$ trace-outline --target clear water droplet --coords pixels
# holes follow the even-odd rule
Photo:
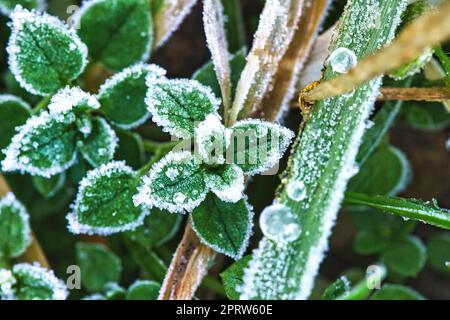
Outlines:
[[[266,237],[276,242],[281,243],[288,243],[294,241],[299,238],[301,231],[296,215],[287,207],[281,204],[274,204],[265,208],[260,216],[260,226],[263,233]]]
[[[338,73],[346,73],[357,64],[357,58],[354,52],[346,48],[340,48],[337,49],[332,52],[329,58],[329,61],[333,70],[334,71]]]
[[[289,198],[295,201],[301,201],[305,199],[306,197],[306,188],[303,182],[304,181],[293,181],[289,182],[286,188],[286,192]]]

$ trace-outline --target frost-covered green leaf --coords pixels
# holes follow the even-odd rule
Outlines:
[[[9,193],[0,200],[0,260],[6,260],[20,256],[27,248],[31,241],[31,233],[29,223],[29,215],[24,207],[15,197],[12,193]]]
[[[267,122],[254,119],[237,122],[231,129],[233,130],[230,149],[228,152],[231,157],[231,161],[239,166],[245,174],[250,175],[258,174],[270,169],[277,164],[284,154],[295,134],[290,130],[277,124]]]
[[[232,131],[223,125],[220,118],[217,114],[209,114],[204,121],[199,124],[195,130],[196,151],[204,163],[211,165],[223,164],[226,160],[226,150],[230,144]]]
[[[149,212],[147,209],[133,204],[132,198],[140,181],[133,170],[122,162],[111,162],[96,169],[89,171],[87,175],[80,183],[77,197],[71,211],[67,216],[69,230],[73,233],[78,234],[93,234],[108,235],[114,233],[132,230],[142,224],[145,217]]]
[[[147,248],[164,244],[174,236],[180,225],[182,218],[179,214],[172,214],[164,210],[160,210],[156,208],[152,208],[149,215],[145,219],[143,225],[126,234],[134,241],[138,242],[142,245]]]
[[[239,296],[238,287],[243,284],[244,270],[248,265],[252,255],[247,255],[236,261],[229,267],[225,271],[220,274],[227,297],[232,300],[238,300]]]
[[[247,199],[243,199],[235,203],[224,202],[214,195],[209,194],[199,207],[194,209],[191,216],[192,220],[192,227],[202,241],[216,251],[222,253],[235,259],[239,259],[243,254],[247,248],[249,238],[252,234],[253,220],[253,208],[248,204]]]
[[[396,284],[385,284],[378,290],[372,295],[371,300],[425,300],[425,297],[416,291],[408,287],[402,285]]]
[[[165,76],[166,71],[155,65],[137,64],[116,74],[107,80],[100,88],[98,98],[101,104],[101,110],[109,120],[121,128],[126,129],[130,129],[139,126],[149,118],[150,114],[147,110],[147,106],[145,103],[145,99],[147,91],[146,80],[146,76],[158,78]]]
[[[339,297],[343,297],[344,296],[349,292],[350,288],[350,283],[347,277],[343,276],[339,278],[334,282],[327,288],[326,289],[323,294],[323,299],[326,300],[335,300]]]
[[[153,121],[163,128],[163,130],[177,137],[184,138],[188,138],[193,137],[195,126],[206,119],[207,115],[216,113],[220,104],[220,100],[216,97],[210,88],[202,85],[198,82],[194,80],[182,80],[156,79],[153,77],[147,77],[147,83],[148,89],[146,99],[147,106],[153,117]]]
[[[81,278],[82,284],[88,291],[95,292],[104,289],[105,285],[110,282],[117,282],[119,281],[122,269],[120,258],[103,245],[99,244],[86,243],[78,242],[76,245],[76,261],[81,271]]]
[[[96,97],[84,91],[78,87],[71,87],[67,86],[57,92],[51,99],[50,103],[48,106],[49,113],[55,115],[72,111],[78,115],[91,112],[100,108],[100,105]],[[86,134],[90,133],[81,127],[79,129],[81,133]]]
[[[117,144],[117,137],[114,131],[108,123],[102,118],[96,117],[92,119],[92,131],[87,138],[78,144],[80,152],[83,156],[93,167],[97,167],[101,165],[109,162],[113,159]]]
[[[54,93],[80,75],[86,65],[87,49],[77,36],[75,32],[58,19],[54,17],[17,7],[11,15],[12,23],[12,33],[7,49],[9,56],[9,68],[22,87],[31,93],[44,96]]]
[[[95,61],[101,62],[108,68],[115,70],[119,70],[129,66],[137,62],[148,60],[153,42],[153,21],[151,13],[149,0],[92,0],[84,2],[82,7],[78,13],[77,21],[79,26],[78,33],[83,42],[89,47],[89,56]]]
[[[66,180],[66,176],[65,172],[58,174],[53,176],[49,178],[38,176],[33,176],[32,178],[33,184],[37,191],[43,196],[48,199],[53,197],[64,185]]]
[[[450,269],[448,265],[450,261],[450,233],[439,233],[431,236],[427,243],[427,249],[428,263],[432,268],[441,272],[448,273],[450,272]]]
[[[426,248],[419,238],[413,236],[409,236],[397,240],[392,243],[383,251],[382,258],[383,261],[389,269],[403,276],[415,277],[421,271],[425,264],[426,260]]]
[[[190,212],[204,200],[208,190],[204,180],[204,171],[197,162],[196,158],[189,152],[186,151],[182,152],[171,152],[161,160],[153,166],[149,173],[142,179],[138,194],[133,198],[136,205],[143,204],[149,207],[155,207],[175,213],[183,213],[186,211]]]
[[[398,149],[392,146],[387,145],[383,145],[375,151],[359,170],[358,174],[350,180],[347,190],[357,192],[369,194],[394,195],[402,191],[406,186],[410,179],[410,168],[409,163],[405,155]]]
[[[29,105],[20,98],[10,95],[0,95],[0,161],[4,159],[4,155],[1,151],[8,146],[11,141],[12,137],[16,134],[16,128],[24,124],[31,114],[31,110]]]
[[[17,300],[66,300],[68,293],[65,283],[54,275],[53,271],[44,268],[36,264],[33,265],[25,263],[13,265],[12,271],[13,281],[11,277],[11,273],[9,273],[9,278],[11,286],[7,285],[7,293],[4,295],[3,286],[0,286],[0,296],[1,298]],[[0,278],[2,277],[2,273],[5,274],[4,269],[0,271]]]
[[[0,12],[5,15],[9,15],[14,9],[17,5],[19,5],[26,9],[30,9],[28,10],[35,9],[41,11],[45,9],[46,5],[45,0],[0,0]]]
[[[296,143],[285,178],[286,182],[296,181],[303,184],[305,190],[303,200],[297,201],[290,198],[287,191],[289,184],[283,184],[277,201],[295,212],[302,231],[298,239],[285,245],[275,243],[267,238],[263,238],[253,256],[245,275],[240,298],[245,299],[305,299],[310,295],[319,266],[327,249],[328,239],[342,201],[347,182],[355,172],[355,158],[381,83],[381,79],[375,79],[360,87],[350,94],[317,101],[314,106],[303,130]],[[354,0],[348,2],[335,31],[332,43],[329,49],[330,53],[339,48],[346,48],[352,51],[357,60],[365,57],[392,40],[407,2],[403,0],[382,1],[376,0]],[[328,60],[325,67],[322,80],[326,81],[336,76],[333,66],[337,61]],[[272,264],[274,268],[266,268]]]
[[[77,140],[76,119],[75,115],[71,112],[53,115],[45,111],[38,116],[34,116],[28,119],[26,123],[18,129],[18,133],[12,138],[12,142],[4,151],[6,156],[2,163],[2,167],[3,171],[14,171],[18,170],[24,172],[45,177],[49,177],[64,171],[75,163],[76,159],[76,144]]]
[[[390,197],[378,195],[370,195],[348,192],[345,198],[345,203],[352,205],[362,205],[377,209],[408,219],[413,219],[442,228],[450,230],[450,210],[442,208],[440,208],[435,200],[425,202],[421,200],[413,199],[408,199],[397,197]]]
[[[161,285],[155,281],[143,280],[136,280],[128,289],[126,297],[127,300],[156,300],[158,296]]]
[[[232,202],[234,203],[240,200],[243,196],[243,192],[245,187],[244,182],[244,175],[241,168],[236,165],[233,164],[229,165],[224,165],[217,167],[208,169],[205,173],[205,182],[207,187],[218,197],[223,201],[228,202]]]

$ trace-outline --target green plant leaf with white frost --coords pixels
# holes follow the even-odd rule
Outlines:
[[[89,1],[85,1],[78,14],[77,20],[78,34],[82,40],[89,47],[89,55],[92,60],[103,63],[108,68],[112,70],[119,70],[135,63],[147,60],[149,57],[153,42],[153,21],[150,9],[150,0],[93,0]]]
[[[73,233],[78,234],[95,234],[106,235],[135,229],[137,227],[142,224],[145,217],[149,212],[147,209],[133,204],[132,198],[139,183],[139,179],[134,171],[122,162],[111,162],[91,171],[87,175],[80,183],[77,197],[71,211],[67,216],[69,230]]]
[[[92,118],[92,130],[88,137],[78,144],[78,148],[83,156],[93,167],[97,167],[101,165],[109,162],[113,159],[117,144],[117,138],[115,132],[105,120],[99,117]]]
[[[245,198],[235,203],[225,202],[220,199],[213,194],[209,194],[199,207],[194,209],[191,216],[192,220],[192,227],[202,241],[216,251],[222,253],[235,259],[239,259],[243,254],[247,247],[252,228],[253,210]]]
[[[258,174],[270,169],[276,165],[287,149],[291,141],[294,136],[293,132],[286,128],[279,125],[254,119],[240,121],[233,125],[231,129],[233,131],[231,139],[231,161],[240,167],[246,175],[253,175]]]
[[[6,148],[11,141],[12,137],[16,134],[16,127],[22,126],[31,115],[31,109],[29,105],[21,99],[17,97],[10,95],[0,95],[0,119],[4,119],[0,123],[0,150],[4,150],[2,149]],[[4,154],[0,151],[0,161],[4,159]]]
[[[6,156],[2,163],[3,171],[21,171],[47,178],[63,172],[74,164],[77,158],[78,149],[94,168],[112,160],[117,144],[116,134],[104,119],[92,116],[92,112],[100,107],[99,103],[94,96],[84,92],[78,88],[70,88],[66,87],[53,96],[48,107],[48,111],[44,111],[39,114],[28,119],[25,124],[17,129],[18,133],[13,137],[10,144],[4,151]]]
[[[100,111],[104,113],[106,117],[116,125],[123,129],[130,129],[138,126],[143,123],[149,118],[150,114],[145,103],[145,99],[147,91],[146,78],[151,77],[159,78],[164,76],[166,72],[161,68],[155,65],[138,64],[123,70],[110,78],[100,87],[98,98],[101,105]]]
[[[0,269],[0,300],[65,300],[68,295],[68,291],[64,282],[56,277],[52,271],[39,266],[37,264],[33,265],[25,263],[13,265],[12,270]]]
[[[180,80],[156,79],[153,77],[147,77],[147,84],[148,88],[146,102],[147,106],[153,117],[153,121],[163,128],[163,130],[177,137],[184,138],[189,138],[193,136],[196,124],[205,120],[208,115],[216,113],[220,104],[220,100],[215,97],[210,88],[202,85],[196,81],[192,80]]]
[[[348,181],[354,173],[355,158],[365,128],[365,124],[372,110],[380,84],[380,79],[375,79],[360,87],[350,94],[316,102],[304,129],[297,142],[285,176],[285,187],[294,181],[301,182],[305,189],[304,196],[300,201],[293,200],[287,195],[286,188],[281,189],[278,201],[295,213],[302,231],[299,237],[286,245],[280,245],[264,237],[254,254],[245,275],[241,293],[241,299],[306,299],[310,293],[333,225]],[[391,40],[397,27],[406,4],[405,0],[394,0],[389,2],[370,0],[355,0],[348,3],[339,22],[333,42],[328,52],[343,47],[353,51],[354,58],[359,59],[371,53]],[[322,80],[328,80],[336,76],[335,69],[337,62],[328,60]],[[277,266],[273,268],[266,268],[267,265]]]
[[[15,197],[12,193],[8,193],[7,195],[0,199],[0,260],[5,261],[9,259],[19,257],[26,249],[31,241],[31,233],[29,223],[29,215],[25,208]]]
[[[52,94],[80,75],[86,65],[87,49],[72,29],[56,18],[46,14],[42,14],[17,7],[11,15],[12,22],[11,26],[12,32],[7,49],[9,56],[9,68],[22,87],[31,93],[42,96]]]

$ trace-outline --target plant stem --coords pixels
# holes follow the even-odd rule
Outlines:
[[[180,141],[161,142],[157,142],[148,140],[143,140],[143,144],[144,148],[145,151],[152,152],[165,151],[173,149],[176,145],[180,143]]]
[[[313,89],[302,96],[305,101],[315,101],[333,97],[350,92],[355,88],[378,76],[382,75],[397,68],[419,56],[424,50],[450,38],[450,3],[447,2],[440,6],[437,10],[433,10],[416,19],[404,28],[399,34],[396,40],[390,45],[383,48],[359,61],[357,65],[347,73],[338,76],[323,82]]]
[[[41,100],[36,106],[33,110],[33,114],[37,115],[38,114],[47,107],[51,99],[51,96],[47,96],[41,99]]]
[[[336,298],[338,299],[335,300],[363,300],[367,298],[372,290],[368,286],[366,277],[364,277],[364,279],[359,282],[347,293]],[[387,273],[386,267],[381,264],[377,266],[381,272],[380,277],[380,283],[386,277]]]
[[[428,88],[395,88],[385,87],[380,89],[381,95],[377,97],[377,100],[382,101],[390,100],[413,101],[441,101],[450,100],[450,89],[444,87]]]
[[[227,38],[230,52],[235,53],[245,45],[245,31],[243,18],[241,5],[240,0],[221,0],[224,9],[224,13],[227,18],[226,24],[225,25],[227,34]]]
[[[450,87],[450,59],[447,55],[443,50],[441,46],[439,46],[435,48],[435,54],[439,60],[443,67],[445,74],[445,81],[448,87],[449,85]]]

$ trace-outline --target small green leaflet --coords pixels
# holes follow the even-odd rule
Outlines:
[[[65,24],[58,19],[49,15],[26,10],[19,6],[11,13],[12,25],[12,32],[7,49],[9,56],[9,68],[22,87],[31,93],[44,96],[54,93],[81,74],[87,62],[87,48],[80,40],[73,30],[68,28]]]
[[[364,162],[357,175],[350,180],[347,190],[357,192],[369,194],[373,194],[394,195],[402,191],[410,180],[410,176],[411,176],[409,163],[405,155],[398,149],[392,146],[386,145],[382,145]]]
[[[450,233],[441,233],[435,234],[431,236],[427,243],[427,248],[428,264],[434,269],[441,272],[449,274],[450,272],[449,264],[450,260]]]
[[[76,159],[76,150],[77,132],[75,129],[76,116],[70,112],[64,114],[52,115],[45,111],[38,116],[34,116],[28,119],[26,123],[22,127],[18,128],[18,132],[12,139],[11,143],[5,151],[6,158],[2,162],[2,168],[5,172],[18,170],[24,172],[45,177],[49,177],[64,171],[75,163]]]
[[[251,119],[238,122],[231,128],[233,131],[231,143],[231,149],[232,161],[240,167],[246,175],[253,175],[258,174],[270,169],[275,166],[286,150],[294,136],[292,131],[279,125],[255,119]]]
[[[39,193],[47,199],[51,198],[56,195],[57,192],[64,186],[66,179],[66,173],[64,172],[53,176],[49,178],[46,178],[38,176],[32,176],[33,185]]]
[[[125,298],[126,294],[127,293],[125,289],[118,284],[114,282],[110,282],[105,285],[103,289],[104,295],[106,300],[122,300]]]
[[[147,91],[146,81],[146,77],[152,77],[159,78],[164,76],[167,71],[155,65],[137,64],[116,74],[106,81],[100,88],[98,96],[101,106],[100,110],[104,113],[106,117],[116,125],[123,129],[129,129],[134,128],[142,124],[149,118],[150,114],[145,103],[145,99]]]
[[[31,233],[29,223],[29,215],[24,207],[15,197],[12,193],[9,193],[0,200],[0,260],[19,257],[26,249],[31,242]]]
[[[76,18],[79,28],[78,33],[80,37],[87,45],[89,49],[89,55],[95,61],[101,62],[108,68],[112,70],[120,70],[137,62],[144,61],[149,58],[153,42],[153,21],[151,13],[149,0],[92,0],[90,1],[85,1]]]
[[[12,271],[4,269],[0,269],[0,300],[66,300],[68,293],[65,283],[61,280],[55,277],[53,271],[41,267],[37,264],[32,265],[25,263],[13,265]]]
[[[143,280],[136,280],[129,288],[126,296],[126,300],[156,300],[158,296],[161,285],[155,281]]]
[[[148,175],[144,176],[141,183],[138,194],[134,196],[134,201],[136,205],[144,204],[148,207],[155,207],[175,213],[184,213],[184,211],[190,212],[204,200],[208,190],[205,184],[203,174],[203,170],[197,162],[196,158],[187,150],[182,152],[171,152],[153,166]]]
[[[12,137],[16,134],[16,127],[22,126],[31,115],[31,110],[29,105],[21,99],[17,97],[10,95],[0,95],[0,118],[2,121],[0,122],[0,160],[4,160],[4,155],[1,151],[8,146],[11,141]]]
[[[252,233],[253,219],[253,208],[248,204],[247,199],[242,199],[235,203],[224,202],[214,195],[208,194],[204,202],[192,211],[192,227],[202,241],[216,251],[222,253],[235,259],[239,259],[245,251],[248,245],[248,241]]]
[[[45,0],[0,0],[0,12],[5,15],[9,15],[14,9],[17,5],[19,5],[26,9],[35,9],[39,11],[43,11],[45,9],[46,5]]]
[[[372,295],[371,300],[425,300],[425,297],[411,288],[402,285],[396,284],[385,284],[378,290]]]
[[[149,212],[147,209],[133,204],[132,197],[138,185],[139,181],[134,171],[122,162],[111,162],[96,169],[89,171],[87,175],[80,183],[77,197],[71,211],[67,216],[69,230],[75,234],[90,234],[109,235],[114,233],[132,230],[142,224],[145,217]]]
[[[156,79],[153,77],[147,77],[147,85],[148,89],[146,98],[146,102],[148,109],[153,117],[153,121],[163,128],[163,130],[179,138],[188,138],[193,137],[196,124],[204,121],[209,114],[216,113],[220,105],[220,99],[216,98],[214,94],[210,88],[202,85],[198,82],[194,80],[182,80]]]
[[[383,262],[385,263],[389,270],[393,271],[399,275],[413,277],[417,276],[424,266],[426,261],[426,248],[419,238],[412,236],[407,236],[390,243],[388,247],[383,251],[382,258]]]
[[[84,158],[95,168],[112,160],[117,146],[117,138],[115,132],[105,120],[99,117],[94,117],[92,123],[92,131],[88,137],[83,142],[79,142],[79,149]]]
[[[205,172],[205,178],[206,186],[218,197],[223,201],[228,202],[232,202],[234,203],[242,199],[243,193],[245,187],[244,182],[244,175],[241,168],[236,165],[232,164],[230,165],[224,165],[215,168],[211,168]]]
[[[237,289],[243,284],[244,271],[248,266],[251,259],[251,254],[243,257],[235,262],[223,272],[220,274],[227,297],[232,300],[239,300],[240,294]]]
[[[76,245],[76,261],[81,271],[81,280],[84,287],[89,291],[94,292],[102,290],[110,282],[117,282],[119,281],[122,268],[120,258],[103,245],[99,244],[95,244],[78,242]]]

